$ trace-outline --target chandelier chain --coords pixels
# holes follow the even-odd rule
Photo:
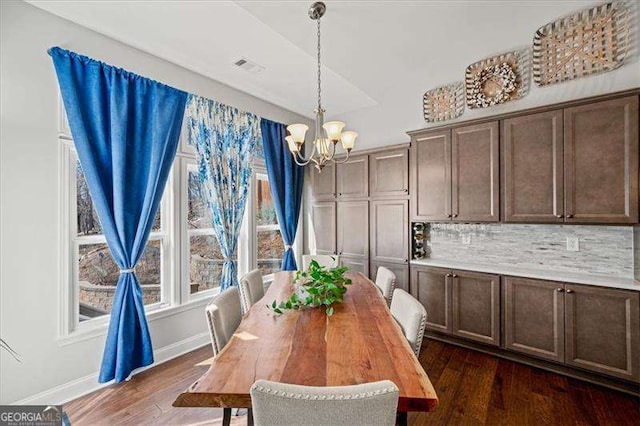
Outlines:
[[[321,98],[321,21],[319,17],[317,20],[317,68],[318,86],[317,90],[318,100],[318,111],[322,111]]]

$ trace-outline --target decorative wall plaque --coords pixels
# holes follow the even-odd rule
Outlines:
[[[506,53],[479,61],[468,66],[465,73],[467,105],[471,108],[484,108],[520,98],[527,94],[529,86],[529,50],[525,49]]]
[[[533,77],[536,84],[542,86],[616,69],[622,65],[630,49],[630,32],[631,20],[628,8],[623,2],[613,1],[583,10],[542,26],[536,31],[533,41]]]
[[[425,93],[423,97],[423,109],[425,122],[435,122],[449,120],[461,116],[464,110],[464,83],[458,82],[430,90]]]

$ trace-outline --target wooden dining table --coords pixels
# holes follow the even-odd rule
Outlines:
[[[391,379],[399,388],[398,417],[401,424],[406,422],[408,411],[432,411],[438,402],[436,392],[399,326],[392,316],[385,300],[375,284],[361,273],[347,272],[352,281],[341,304],[335,304],[333,316],[326,316],[324,309],[314,308],[286,311],[280,316],[267,307],[275,300],[279,302],[288,299],[294,290],[293,272],[278,272],[263,298],[249,309],[229,342],[213,360],[207,372],[175,400],[173,407],[216,407],[251,408],[250,388],[257,379],[309,386],[346,386]]]

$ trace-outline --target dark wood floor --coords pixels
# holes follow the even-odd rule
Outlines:
[[[434,413],[409,414],[409,425],[481,424],[494,425],[640,425],[640,400],[631,396],[580,381],[469,350],[435,341],[424,341],[420,360],[436,389],[441,402]],[[221,424],[222,409],[174,408],[171,405],[177,394],[184,390],[207,370],[207,361],[212,355],[210,347],[204,347],[137,375],[129,382],[105,388],[64,405],[73,425],[210,425]],[[246,425],[246,416],[237,416],[232,421],[232,425]]]

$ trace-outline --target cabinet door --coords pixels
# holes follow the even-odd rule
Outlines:
[[[369,277],[369,263],[368,259],[354,258],[346,256],[340,256],[340,265],[349,267],[349,271],[362,272],[365,276]]]
[[[451,194],[452,214],[454,221],[469,222],[499,222],[499,130],[498,121],[483,124],[461,127],[452,130],[452,164],[451,168],[452,184]]]
[[[378,262],[372,261],[371,266],[370,275],[371,279],[375,281],[377,274],[378,267],[384,267],[392,271],[396,277],[395,288],[399,288],[404,290],[408,292],[410,291],[409,280],[409,265],[393,263],[383,262]]]
[[[638,292],[579,285],[567,285],[565,286],[566,334],[566,363],[571,365],[625,379],[640,382],[639,364],[640,356],[639,306],[640,300]]]
[[[634,96],[570,108],[564,111],[565,211],[567,222],[596,223],[634,223],[638,221],[638,97]]]
[[[346,201],[338,203],[337,227],[338,229],[338,255],[343,256],[360,259],[368,259],[369,255],[369,201]]]
[[[564,285],[560,283],[522,278],[510,277],[503,277],[503,307],[505,347],[510,350],[558,362],[564,362]]]
[[[338,199],[351,199],[364,198],[368,197],[368,185],[369,181],[368,164],[368,156],[355,156],[350,158],[346,163],[337,165],[337,177]]]
[[[410,158],[410,183],[411,205],[411,219],[417,221],[448,221],[451,217],[451,132],[447,130],[428,133],[413,137]]]
[[[452,329],[451,312],[451,271],[446,269],[417,266],[412,265],[410,273],[411,277],[410,290],[411,288],[411,294],[421,302],[427,311],[427,319],[426,328],[435,331],[447,333],[451,333]]]
[[[400,150],[386,151],[369,155],[370,179],[370,193],[371,197],[395,197],[408,195],[409,182],[408,181],[408,160],[409,152],[406,148]]]
[[[313,241],[315,241],[316,254],[336,254],[336,202],[316,202],[311,205],[312,226],[309,232],[310,244],[313,248]]]
[[[500,276],[488,274],[463,271],[453,271],[452,284],[452,318],[453,334],[469,339],[496,346],[500,345]]]
[[[381,261],[401,263],[408,263],[409,251],[409,243],[408,200],[374,200],[370,202],[371,219],[370,234],[370,245],[371,259],[375,261]]]
[[[563,110],[552,111],[504,120],[502,124],[501,136],[502,140],[503,218],[505,222],[564,222],[564,211],[563,142]]]
[[[322,171],[318,171],[315,167],[310,167],[311,178],[312,196],[315,200],[321,200],[334,199],[336,196],[336,166],[332,163],[325,166]]]

